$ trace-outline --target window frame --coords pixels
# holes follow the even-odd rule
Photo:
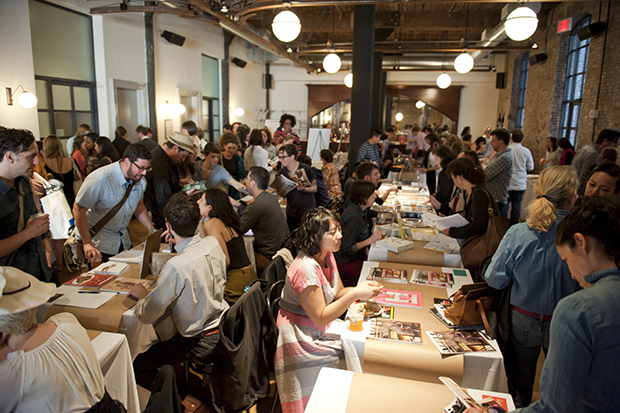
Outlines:
[[[530,53],[529,51],[524,54],[521,63],[521,68],[519,78],[516,115],[515,124],[515,129],[522,129],[523,125],[525,110],[525,103],[529,70],[529,59]]]

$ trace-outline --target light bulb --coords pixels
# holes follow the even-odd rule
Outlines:
[[[474,61],[473,57],[466,52],[463,52],[456,57],[454,61],[454,67],[457,72],[463,74],[470,72],[474,66]]]
[[[300,21],[296,14],[289,10],[285,10],[276,15],[272,23],[272,30],[277,39],[286,43],[290,42],[296,39],[300,33],[301,29]]]
[[[244,116],[245,112],[243,108],[241,107],[240,107],[235,110],[235,113],[237,117],[240,117]]]
[[[451,83],[451,77],[446,73],[444,73],[439,76],[438,77],[436,81],[437,86],[442,89],[445,89],[449,87]]]
[[[330,122],[331,120],[331,116],[328,114],[327,113],[324,117],[324,121],[326,122]]]
[[[425,102],[421,101],[417,101],[415,105],[417,109],[421,109],[422,108],[426,105]]]
[[[341,61],[340,57],[336,54],[332,52],[325,56],[324,60],[323,61],[323,67],[325,71],[331,74],[335,73],[339,71],[341,66]]]
[[[36,97],[33,93],[25,91],[24,92],[20,94],[18,100],[21,106],[28,109],[32,108],[36,106],[38,101]]]
[[[404,117],[404,115],[400,112],[398,112],[395,116],[395,120],[398,122],[402,121]]]
[[[176,105],[176,110],[179,115],[184,115],[182,114],[186,113],[186,109],[185,105],[181,104],[177,104],[179,105]]]
[[[344,83],[348,88],[352,88],[353,82],[353,75],[352,73],[348,73],[345,77],[344,79]]]
[[[536,13],[530,8],[522,5],[511,12],[506,19],[505,24],[505,30],[507,35],[511,40],[520,41],[527,39],[533,35],[537,28],[538,24],[538,19]]]

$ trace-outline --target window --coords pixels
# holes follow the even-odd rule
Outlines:
[[[591,23],[591,16],[581,22],[571,35],[567,67],[567,70],[562,107],[560,129],[560,137],[567,137],[576,148],[582,101],[588,58],[590,39],[581,41],[577,34],[578,30]]]
[[[220,75],[219,60],[203,55],[202,58],[202,77],[203,81],[202,90],[202,126],[206,140],[210,142],[217,142],[220,135],[220,93]]]
[[[526,52],[522,59],[518,90],[517,110],[515,126],[516,129],[522,129],[523,125],[524,115],[525,99],[526,95],[527,85],[529,66],[529,52]]]

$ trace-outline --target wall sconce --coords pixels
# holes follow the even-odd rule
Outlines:
[[[36,97],[33,93],[25,91],[25,90],[21,84],[15,89],[15,93],[11,91],[13,90],[9,87],[6,88],[7,100],[7,104],[12,107],[13,103],[13,98],[19,89],[20,87],[23,92],[19,96],[18,100],[21,106],[28,109],[32,108],[36,106],[38,101]]]
[[[185,105],[178,103],[180,104],[173,104],[168,101],[165,101],[167,102],[163,105],[163,109],[165,113],[165,114],[172,115],[181,115],[185,113],[187,109],[186,109]]]
[[[244,109],[242,107],[238,107],[235,111],[235,115],[238,117],[243,117],[245,113]]]

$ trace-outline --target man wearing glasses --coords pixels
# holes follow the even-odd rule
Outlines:
[[[165,206],[173,195],[180,192],[180,176],[177,165],[185,161],[190,154],[194,154],[195,149],[193,139],[187,135],[177,132],[173,132],[171,136],[167,137],[165,142],[152,151],[152,170],[146,176],[147,186],[144,197],[144,202],[147,208],[152,214],[153,223],[157,229],[165,227],[164,210]]]
[[[316,179],[311,167],[300,163],[296,160],[297,154],[297,147],[293,144],[286,144],[279,148],[279,157],[282,167],[278,173],[284,175],[293,181],[298,182],[298,186],[287,193],[282,192],[277,195],[282,197],[286,195],[287,203],[286,209],[287,221],[290,233],[299,227],[303,214],[308,210],[316,207],[316,203],[314,194],[317,190]],[[299,180],[298,170],[303,170],[307,178],[306,186]]]
[[[144,145],[140,143],[135,143],[128,146],[120,161],[97,169],[88,176],[77,194],[73,210],[76,226],[81,236],[84,247],[84,256],[90,262],[100,261],[107,262],[109,258],[124,250],[131,248],[131,244],[127,227],[133,215],[151,232],[155,229],[142,199],[146,188],[145,176],[151,169],[151,151]],[[92,238],[89,230],[94,226],[123,199],[129,187],[130,192],[126,200],[114,217]]]

